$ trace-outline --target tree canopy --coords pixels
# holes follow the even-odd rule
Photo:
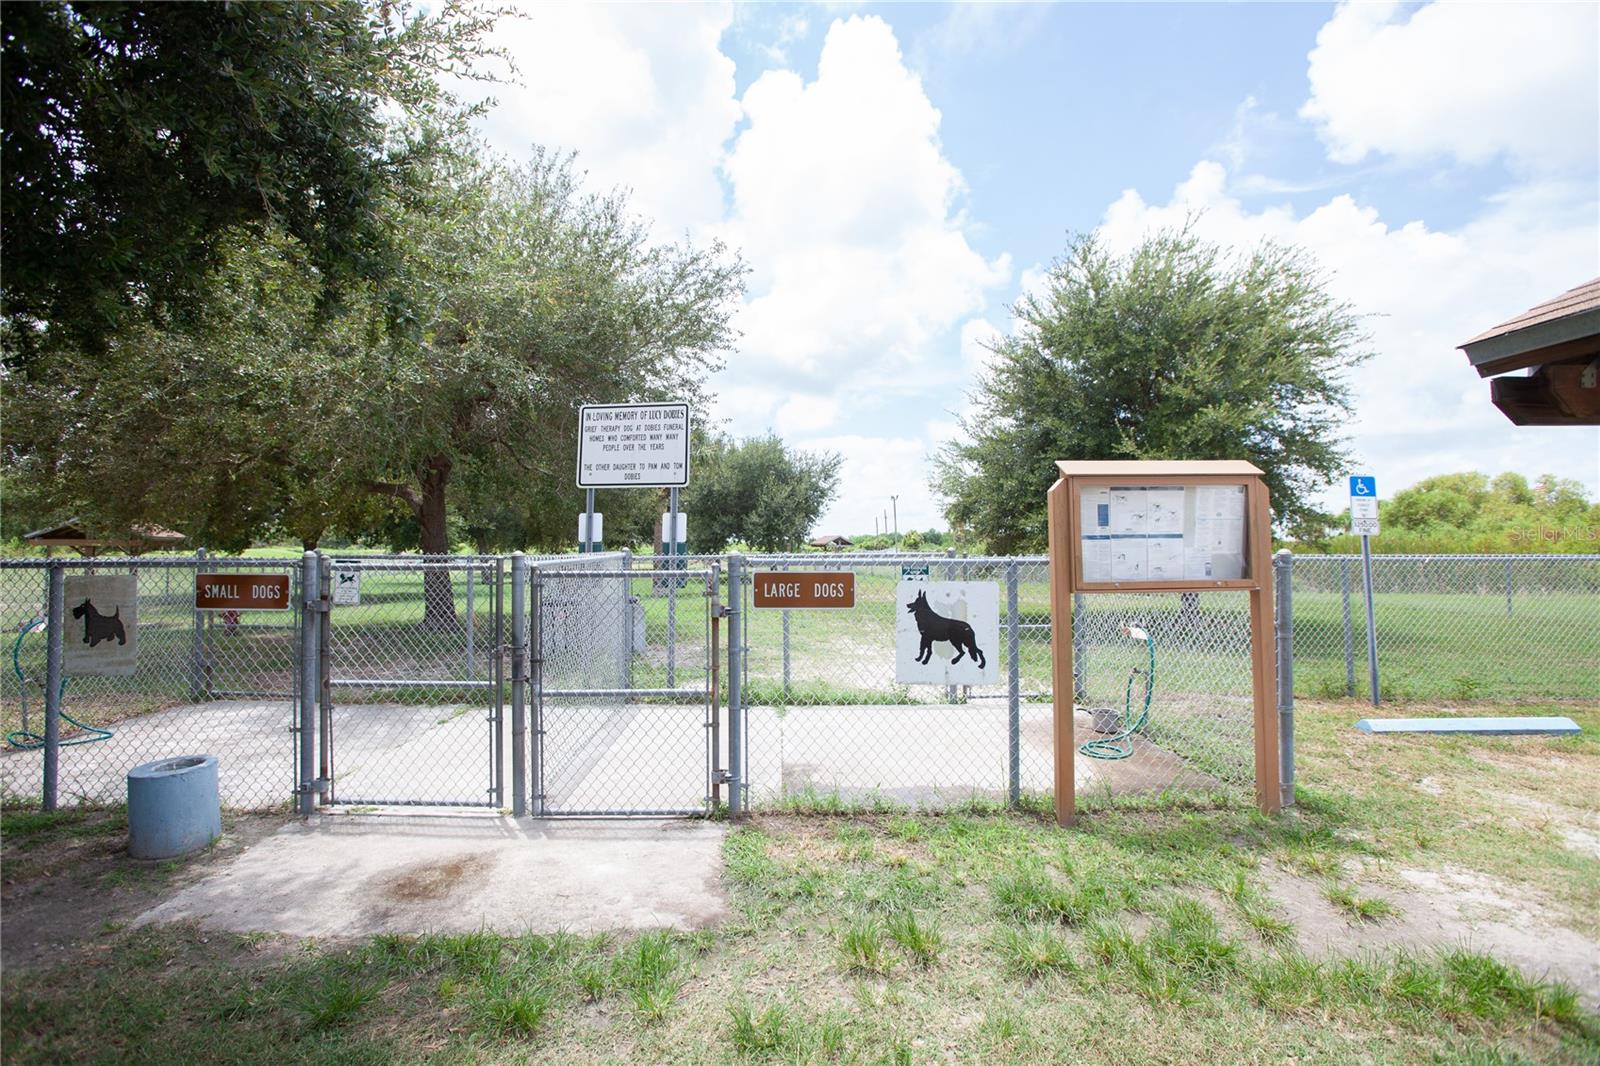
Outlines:
[[[682,505],[689,516],[689,545],[692,552],[720,552],[736,540],[760,551],[791,551],[801,547],[814,524],[837,493],[841,457],[832,453],[815,454],[789,447],[775,434],[737,441],[723,435],[708,435],[693,454],[691,485],[682,492]]]
[[[495,14],[449,0],[428,13],[400,4],[369,5],[353,0],[320,0],[308,3],[35,3],[6,5],[0,18],[3,193],[0,205],[4,313],[18,328],[8,342],[11,356],[28,353],[39,330],[66,331],[80,344],[96,346],[129,310],[168,316],[192,312],[241,229],[258,238],[278,230],[296,239],[324,287],[387,276],[394,266],[393,211],[414,184],[414,164],[431,142],[404,118],[440,122],[448,108],[438,75],[471,76]]]
[[[488,548],[570,544],[580,496],[571,479],[578,406],[586,402],[683,398],[699,403],[704,381],[731,342],[729,319],[742,287],[743,264],[722,245],[653,244],[621,196],[583,191],[568,158],[540,153],[524,168],[485,165],[466,151],[434,157],[428,203],[404,213],[396,278],[407,293],[408,320],[393,319],[377,286],[356,287],[335,315],[318,311],[316,275],[295,239],[235,240],[223,263],[224,283],[184,330],[137,320],[108,335],[105,358],[51,336],[47,356],[13,383],[6,446],[10,477],[34,512],[79,513],[108,528],[156,521],[211,547],[238,548],[264,536],[287,533],[313,545],[330,530],[402,541],[408,528],[425,553],[445,554],[463,529]]]
[[[936,457],[934,485],[953,528],[980,537],[994,551],[1041,550],[1045,543],[1044,501],[1059,459],[1246,459],[1265,470],[1276,521],[1286,529],[1320,528],[1327,521],[1314,504],[1315,493],[1347,465],[1339,429],[1351,404],[1345,372],[1364,358],[1362,329],[1350,308],[1330,295],[1315,264],[1299,250],[1268,244],[1237,258],[1184,229],[1153,234],[1126,256],[1115,256],[1093,237],[1078,237],[1052,266],[1044,292],[1024,297],[1013,310],[1019,326],[994,347],[992,364],[976,389],[974,412],[962,420],[963,438],[947,444]]]

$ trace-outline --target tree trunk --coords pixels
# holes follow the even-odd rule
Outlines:
[[[425,557],[448,557],[450,550],[446,517],[446,487],[452,464],[446,456],[436,456],[428,461],[418,508],[422,552]],[[441,561],[441,565],[424,565],[424,629],[445,630],[458,628],[451,572]]]

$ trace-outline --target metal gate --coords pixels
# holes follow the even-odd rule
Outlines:
[[[629,569],[621,556],[595,556],[531,566],[528,580],[531,812],[536,815],[659,815],[704,813],[712,802],[718,740],[715,692],[718,674],[712,632],[719,611],[719,568],[673,569],[683,560],[664,560],[665,569]]]
[[[318,711],[319,785],[324,803],[350,805],[503,806],[504,559],[487,557],[388,559],[324,557],[321,561],[321,688]]]

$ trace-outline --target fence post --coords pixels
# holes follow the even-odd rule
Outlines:
[[[196,702],[202,699],[207,687],[206,678],[204,643],[205,633],[205,612],[198,609],[193,609],[193,633],[191,645],[191,699]],[[202,547],[195,552],[195,587],[198,587],[198,578],[204,567],[206,556],[206,549]]]
[[[1017,562],[1011,561],[1006,566],[1007,591],[1008,693],[1008,801],[1013,807],[1019,804],[1021,792],[1020,741],[1020,699],[1021,677],[1019,657],[1020,650],[1019,592],[1018,583],[1019,571]]]
[[[512,598],[511,653],[512,725],[512,813],[516,818],[527,814],[526,711],[527,624],[525,605],[527,571],[525,554],[519,551],[511,556]]]
[[[466,676],[469,681],[475,680],[475,661],[474,657],[475,645],[475,577],[477,557],[475,555],[467,568],[465,597],[466,601],[465,653],[466,661]]]
[[[1364,593],[1366,617],[1366,634],[1370,687],[1370,699],[1372,706],[1377,707],[1380,702],[1380,687],[1373,596],[1372,565],[1370,550],[1370,537],[1362,536],[1362,544]]]
[[[783,693],[786,701],[790,695],[791,689],[791,623],[790,610],[786,608],[782,612]],[[782,569],[786,571],[790,569],[789,564],[784,564]]]
[[[634,655],[638,650],[634,642],[634,632],[635,606],[632,591],[633,586],[631,577],[625,576],[621,579],[622,593],[622,611],[624,623],[624,631],[622,639],[622,657],[621,686],[632,689],[632,665]],[[622,548],[621,553],[621,569],[625,575],[631,570],[632,552],[630,548]]]
[[[321,608],[318,612],[315,621],[318,633],[317,674],[318,682],[316,698],[319,712],[321,758],[318,779],[322,803],[332,803],[334,796],[334,751],[333,704],[330,661],[331,651],[331,610],[332,570],[319,550],[318,585],[317,597]]]
[[[1279,718],[1280,768],[1280,806],[1285,809],[1294,805],[1294,729],[1293,690],[1293,612],[1292,599],[1293,555],[1288,549],[1282,549],[1274,555],[1275,626],[1277,671],[1277,697]]]
[[[45,743],[43,757],[42,810],[56,811],[58,799],[62,665],[64,634],[64,561],[50,560],[48,564],[47,588],[46,669],[44,702],[45,706]]]
[[[1344,651],[1346,670],[1346,697],[1353,697],[1355,684],[1353,630],[1350,596],[1350,559],[1341,557],[1340,566]]]
[[[743,669],[744,655],[743,639],[735,635],[745,633],[739,624],[746,614],[742,599],[743,558],[736,553],[728,556],[729,606],[728,727],[728,809],[731,817],[738,817],[744,810],[743,703]]]
[[[316,697],[319,687],[318,676],[320,622],[317,617],[320,592],[319,560],[316,552],[306,551],[302,558],[302,644],[300,702],[298,718],[298,738],[299,770],[296,790],[298,812],[302,815],[313,814],[315,806],[316,745]]]
[[[1504,564],[1506,611],[1508,618],[1513,612],[1513,586],[1512,563],[1511,559],[1505,559]]]
[[[543,671],[544,665],[542,619],[542,571],[532,567],[527,595],[528,603],[524,618],[527,629],[527,661],[532,693],[528,753],[528,775],[531,787],[529,811],[533,816],[543,816],[545,807],[542,744],[544,732],[543,705]]]
[[[954,703],[957,698],[957,690],[955,685],[946,685],[946,699],[948,703]],[[944,569],[946,581],[953,581],[956,575],[954,563],[948,563]],[[957,551],[954,547],[946,548],[945,554],[947,559],[954,559]]]

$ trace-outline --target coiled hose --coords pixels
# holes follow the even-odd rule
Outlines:
[[[6,733],[6,742],[14,748],[22,750],[39,750],[45,746],[45,737],[27,730],[28,713],[27,694],[29,681],[20,664],[20,650],[25,637],[46,627],[46,619],[34,618],[22,628],[13,644],[12,653],[13,670],[18,680],[22,710],[23,729]],[[82,723],[63,711],[59,713],[62,720],[83,731],[85,735],[60,741],[61,746],[80,745],[106,740],[113,736],[113,731]],[[58,695],[64,695],[67,681],[63,676]]]
[[[1133,736],[1148,723],[1156,671],[1156,657],[1153,640],[1144,629],[1133,626],[1125,626],[1124,631],[1128,636],[1144,639],[1148,653],[1148,670],[1141,670],[1136,667],[1130,671],[1126,682],[1123,722],[1124,728],[1113,737],[1097,738],[1080,745],[1078,750],[1087,757],[1105,760],[1122,760],[1133,756]],[[1143,700],[1141,710],[1135,720],[1130,710],[1135,677],[1144,674]]]

